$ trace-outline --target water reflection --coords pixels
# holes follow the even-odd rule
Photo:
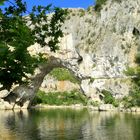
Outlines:
[[[0,111],[0,140],[127,140],[139,140],[140,136],[140,114],[110,113],[112,112],[89,112],[85,109],[81,110],[63,109],[47,109],[43,110],[34,110],[26,111],[28,110],[14,112],[12,111]]]

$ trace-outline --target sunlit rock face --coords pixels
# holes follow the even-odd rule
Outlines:
[[[69,9],[69,14],[62,28],[64,35],[60,42],[60,50],[56,51],[55,53],[50,51],[48,47],[41,48],[38,44],[36,44],[30,47],[29,50],[31,54],[36,55],[40,53],[44,53],[44,57],[49,58],[52,56],[53,60],[52,61],[58,67],[65,67],[72,71],[74,75],[81,79],[81,88],[83,93],[94,100],[100,101],[100,96],[103,89],[110,91],[115,98],[121,98],[129,94],[130,87],[131,83],[130,78],[125,75],[124,71],[126,71],[128,67],[135,67],[135,56],[139,49],[140,43],[140,5],[140,0],[125,0],[118,1],[112,0],[108,0],[102,8],[101,12],[96,12],[94,9],[90,8],[90,10],[76,9]],[[41,81],[45,74],[43,69],[48,69],[50,65],[48,67],[44,67],[40,73],[42,76]],[[42,82],[34,82],[33,88],[38,86]],[[49,70],[45,73],[48,74]],[[52,66],[50,70],[54,68]],[[51,59],[49,63],[51,64]]]
[[[109,1],[103,7],[100,13],[95,12],[94,10],[86,11],[82,9],[70,9],[70,14],[63,28],[65,34],[64,38],[62,45],[66,47],[65,50],[70,45],[72,51],[76,50],[78,54],[82,57],[82,60],[73,67],[69,67],[72,69],[76,68],[75,72],[79,74],[76,75],[80,75],[82,80],[81,83],[81,87],[86,95],[93,99],[98,100],[101,93],[103,89],[110,91],[115,98],[121,98],[128,95],[131,84],[129,78],[125,75],[124,71],[126,71],[128,66],[133,67],[135,66],[135,58],[140,42],[139,38],[140,34],[140,9],[139,11],[140,4],[139,0],[126,0],[121,2]],[[71,41],[68,42],[66,38],[71,35]],[[72,56],[69,60],[69,64],[73,63]]]
[[[42,84],[40,88],[40,90],[46,92],[46,93],[51,92],[68,92],[76,90],[80,90],[80,87],[78,83],[72,83],[71,81],[65,80],[58,80],[53,77],[53,76],[48,75],[46,76],[45,77]]]
[[[49,49],[44,48],[36,49],[35,45],[33,50],[37,52],[41,51],[48,56],[52,56],[52,55],[61,60],[62,64],[71,71],[78,77],[81,79],[81,87],[84,93],[91,98],[96,100],[100,100],[99,97],[103,89],[110,91],[115,98],[121,98],[128,95],[131,83],[130,82],[129,77],[126,76],[124,72],[128,66],[133,67],[135,66],[135,56],[137,52],[138,48],[140,44],[139,38],[140,32],[140,9],[139,11],[140,4],[140,0],[127,0],[119,2],[112,0],[106,2],[102,9],[100,13],[95,11],[91,7],[90,10],[78,9],[69,9],[69,14],[62,28],[65,36],[61,39],[60,50],[55,53],[49,52]]]

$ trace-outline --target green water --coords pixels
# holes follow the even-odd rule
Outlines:
[[[140,140],[140,114],[134,114],[106,112],[90,112],[85,109],[81,110],[63,109],[43,109],[45,110],[41,110],[19,111],[0,111],[0,140]]]

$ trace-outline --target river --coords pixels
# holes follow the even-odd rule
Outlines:
[[[37,110],[33,110],[15,111],[0,111],[0,140],[140,140],[140,114],[123,113],[111,112],[92,112],[85,109],[45,109]]]

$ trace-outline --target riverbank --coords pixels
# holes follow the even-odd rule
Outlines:
[[[98,112],[102,111],[106,111],[111,112],[111,111],[116,112],[140,112],[140,107],[125,108],[121,107],[114,107],[113,105],[109,104],[103,104],[99,106],[93,106],[89,105],[85,106],[81,104],[67,105],[58,105],[60,106],[56,105],[51,105],[40,104],[30,107],[33,109],[39,109],[37,108],[43,109],[41,108],[52,109],[50,108],[55,109],[59,108],[61,109],[65,108],[80,109],[86,108],[90,110],[91,111],[100,111]]]
[[[70,105],[49,105],[41,104],[37,104],[39,105],[32,106],[30,107],[34,109],[39,108],[55,108],[53,109],[58,108],[63,108],[61,109],[65,108],[69,108],[78,109],[88,108],[88,106],[84,106],[80,104]]]

